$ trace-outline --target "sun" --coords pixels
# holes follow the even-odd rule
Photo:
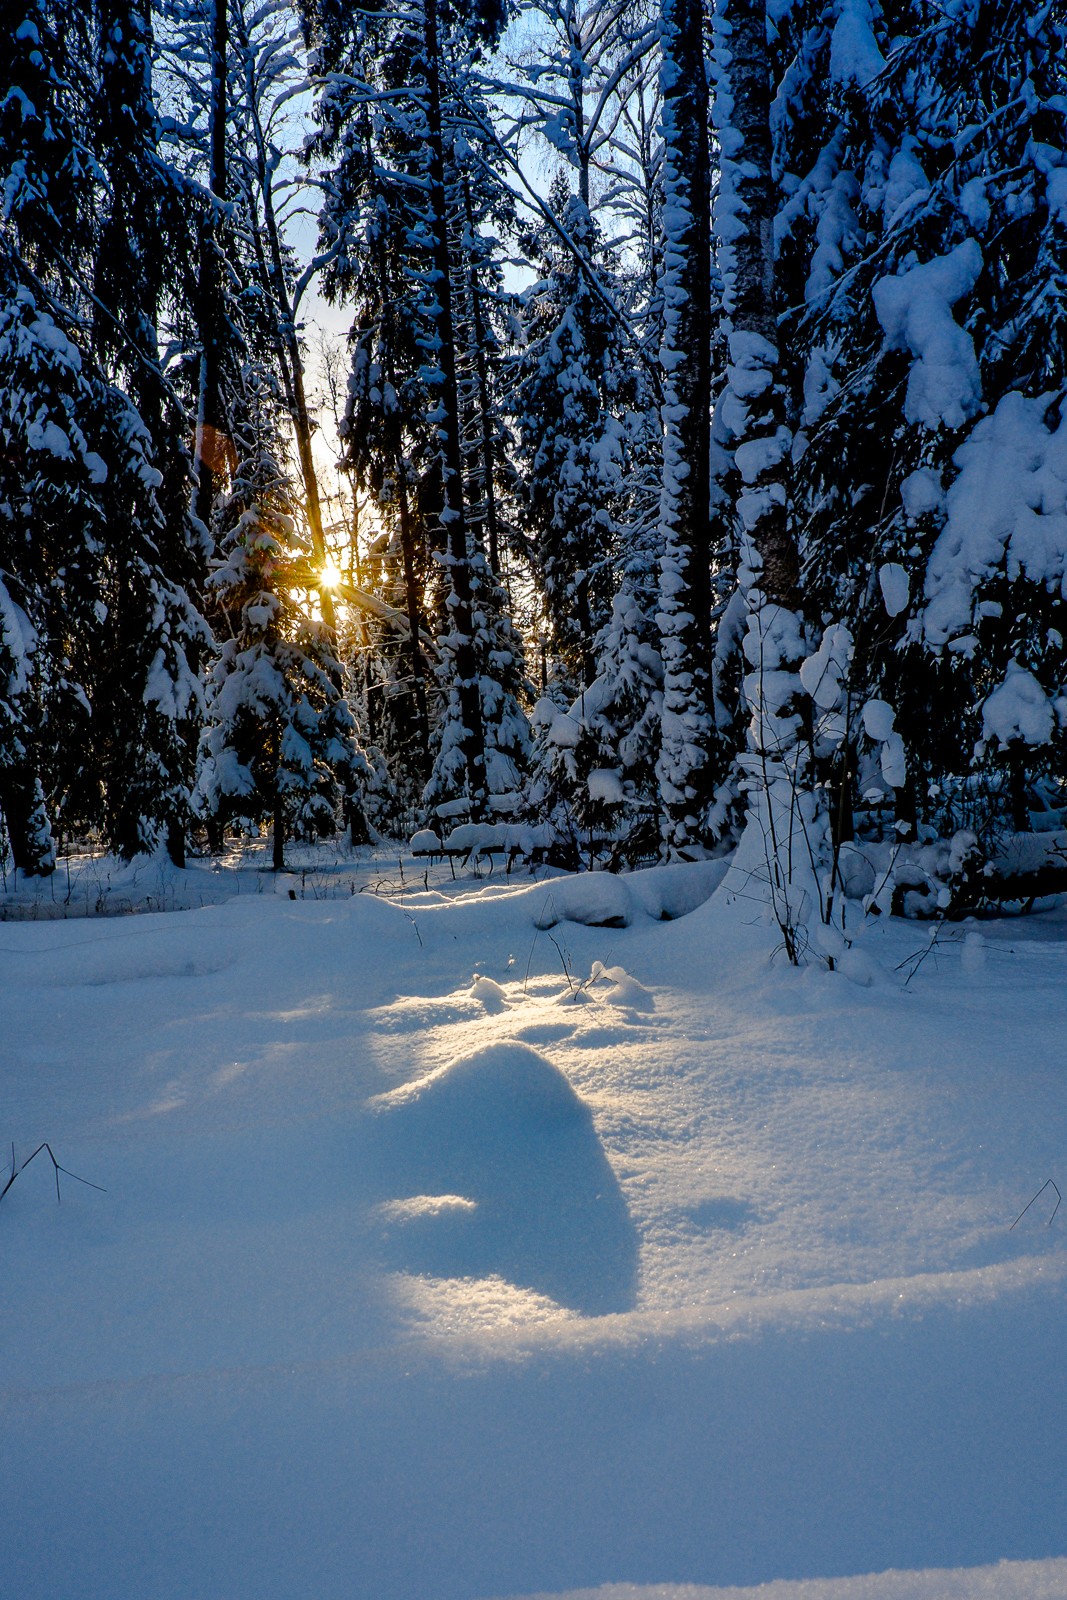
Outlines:
[[[343,582],[343,575],[339,568],[332,562],[327,562],[321,569],[319,581],[321,586],[328,589],[335,589]]]

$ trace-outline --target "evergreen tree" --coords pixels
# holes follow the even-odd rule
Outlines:
[[[990,849],[997,818],[1025,828],[1027,777],[1062,769],[1057,703],[1065,673],[1060,638],[1058,499],[1037,486],[1055,459],[1059,393],[1063,385],[1063,222],[1056,201],[1064,138],[1058,95],[1064,19],[1053,10],[1024,30],[998,7],[937,12],[920,4],[878,9],[855,5],[809,36],[780,142],[785,168],[796,174],[779,226],[797,314],[787,345],[806,354],[795,370],[809,587],[814,611],[849,618],[855,641],[840,813],[847,829],[854,793],[888,803],[896,831],[978,824]],[[1019,519],[1029,523],[1024,558],[1012,550]],[[1025,104],[1014,99],[1020,83],[1033,86]]]
[[[301,613],[294,605],[285,582],[285,561],[306,550],[293,513],[293,494],[281,460],[277,430],[278,396],[266,374],[248,369],[242,407],[236,413],[239,457],[222,516],[220,557],[211,580],[220,647],[208,681],[208,697],[196,799],[199,814],[211,830],[235,821],[252,830],[268,819],[272,823],[274,868],[284,867],[284,842],[290,836],[307,839],[334,831],[341,799],[366,767],[355,741],[353,717],[339,688],[340,669],[333,648],[333,630]]]
[[[105,562],[106,638],[96,699],[108,708],[113,727],[104,745],[104,837],[126,857],[153,847],[164,826],[173,858],[182,865],[201,702],[196,672],[207,630],[192,598],[203,581],[207,550],[202,529],[194,529],[189,518],[190,466],[184,442],[186,415],[161,370],[158,325],[165,298],[190,280],[195,240],[183,208],[188,194],[159,156],[160,129],[152,89],[152,33],[150,16],[140,0],[102,0],[100,19],[100,79],[95,104],[94,142],[107,187],[95,252],[95,345],[100,358],[121,381],[140,418],[137,444],[152,465],[130,485],[114,474],[109,479],[108,514],[111,536]]]
[[[559,178],[553,196],[568,233],[590,265],[586,268],[545,229],[537,230],[536,243],[543,260],[543,277],[523,297],[521,316],[523,344],[508,366],[509,401],[515,416],[516,456],[521,475],[520,524],[547,618],[552,651],[564,664],[570,683],[589,685],[595,674],[594,639],[607,620],[617,586],[629,475],[633,469],[632,426],[636,388],[632,366],[619,348],[618,331],[603,302],[591,287],[590,272],[610,281],[610,265],[602,258],[597,227],[580,197],[567,195],[565,179]]]
[[[40,800],[68,828],[100,826],[111,845],[128,855],[155,844],[161,828],[180,819],[188,803],[189,743],[197,703],[190,659],[200,625],[188,591],[196,556],[186,538],[180,410],[169,403],[151,323],[161,293],[160,250],[150,237],[168,185],[156,159],[146,22],[139,11],[113,4],[84,11],[27,1],[16,31],[10,86],[0,114],[0,151],[5,217],[3,278],[7,409],[4,465],[9,542],[2,559],[6,587],[35,640],[30,689],[21,689],[19,751],[8,760],[7,820],[18,863],[30,871],[49,866]]]
[[[520,666],[517,642],[507,629],[487,550],[480,548],[478,519],[470,516],[471,502],[485,507],[493,475],[485,454],[490,432],[475,412],[488,401],[488,385],[463,367],[464,313],[472,326],[476,296],[471,275],[485,272],[469,192],[482,168],[468,153],[477,132],[465,109],[466,61],[500,19],[462,19],[430,2],[421,9],[346,14],[324,7],[313,18],[317,59],[328,75],[319,111],[330,196],[324,217],[324,244],[332,258],[325,281],[335,294],[349,294],[355,303],[353,388],[346,429],[352,464],[372,492],[385,493],[384,507],[399,536],[408,596],[410,650],[417,648],[416,587],[425,552],[432,555],[440,577],[438,675],[443,693],[433,727],[434,757],[426,801],[481,818],[513,792],[515,761],[523,741],[515,691],[498,674]],[[424,680],[413,660],[411,678],[416,695]]]

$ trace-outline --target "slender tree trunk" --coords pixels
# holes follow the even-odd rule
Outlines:
[[[194,468],[196,482],[195,513],[206,529],[210,527],[213,500],[225,476],[232,446],[227,436],[223,398],[222,355],[225,336],[220,228],[220,209],[227,195],[226,135],[228,108],[227,84],[229,45],[227,0],[214,0],[211,42],[210,192],[213,200],[204,206],[200,227],[200,269],[198,321],[202,346]]]
[[[419,639],[421,620],[420,602],[421,596],[415,565],[415,540],[403,460],[398,456],[396,468],[402,555],[404,573],[406,606],[409,629],[409,656],[416,715],[416,738],[421,759],[420,776],[423,781],[428,776],[430,764],[430,744],[425,665]]]
[[[801,607],[799,553],[790,504],[791,429],[778,340],[773,228],[776,204],[770,122],[771,86],[765,0],[724,0],[716,16],[717,104],[723,153],[719,201],[731,227],[724,252],[729,324],[730,373],[725,405],[733,435],[733,459],[742,483],[736,509],[740,520],[740,581],[746,594],[748,619],[743,648],[748,670],[743,689],[751,712],[748,754],[742,759],[749,776],[747,825],[735,861],[735,871],[763,886],[790,962],[800,964],[812,939],[812,925],[829,920],[834,895],[833,848],[824,792],[815,788],[811,745],[811,703],[804,694],[798,672],[808,649]]]
[[[663,276],[664,326],[661,360],[663,369],[663,470],[661,496],[662,555],[660,617],[664,680],[661,748],[658,771],[665,846],[669,854],[685,854],[700,846],[701,814],[708,799],[708,751],[712,732],[712,654],[709,503],[711,294],[710,287],[710,190],[707,89],[701,0],[662,0],[665,255]]]
[[[476,268],[471,264],[468,275],[471,304],[471,325],[473,340],[480,424],[479,441],[483,486],[486,551],[491,571],[496,578],[500,576],[499,521],[495,490],[493,441],[491,425],[492,413],[487,348],[487,330],[481,304],[481,288]],[[464,179],[463,190],[468,233],[473,237],[475,223],[469,183]]]
[[[280,796],[276,796],[273,807],[272,846],[272,870],[277,873],[285,869],[284,849],[286,831],[284,809]]]
[[[472,568],[464,501],[460,418],[448,235],[443,118],[442,114],[437,0],[425,0],[425,55],[429,173],[427,204],[433,235],[433,257],[439,384],[436,396],[441,467],[443,508],[441,516],[446,538],[451,594],[450,618],[455,639],[454,656],[462,728],[459,745],[465,763],[471,820],[482,820],[488,807],[484,734],[478,668],[473,636],[473,597]]]
[[[727,0],[730,60],[727,73],[733,105],[733,127],[741,141],[740,155],[731,165],[730,179],[743,221],[734,238],[730,301],[731,353],[739,369],[753,373],[742,395],[748,413],[743,443],[759,444],[740,460],[745,487],[743,510],[748,535],[758,559],[758,589],[764,601],[791,609],[799,605],[799,559],[795,532],[789,516],[787,477],[791,439],[787,423],[787,398],[780,378],[773,231],[775,208],[770,121],[770,81],[765,0]]]
[[[577,0],[572,0],[568,17],[568,30],[571,53],[569,80],[575,123],[575,142],[578,166],[578,196],[588,210],[590,204],[590,151],[586,134],[584,94],[584,79],[582,71],[583,52]]]

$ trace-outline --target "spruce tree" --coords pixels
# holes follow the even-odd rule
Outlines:
[[[209,678],[200,770],[195,798],[199,815],[213,832],[234,821],[251,830],[271,822],[274,868],[282,870],[286,838],[310,839],[335,831],[342,796],[355,787],[365,765],[355,741],[353,719],[339,685],[340,672],[330,627],[302,613],[293,603],[286,580],[285,564],[308,549],[294,514],[292,487],[284,468],[278,429],[280,399],[268,373],[249,367],[239,404],[233,403],[238,460],[220,519],[220,554],[211,578],[212,612],[220,644]]]

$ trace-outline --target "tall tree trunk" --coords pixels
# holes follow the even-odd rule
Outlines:
[[[492,410],[487,349],[487,329],[481,303],[482,292],[477,270],[473,263],[469,266],[468,277],[471,306],[471,330],[473,341],[479,417],[479,449],[483,488],[485,546],[490,568],[495,578],[500,576],[499,520],[494,479],[494,457],[492,427]],[[475,222],[469,182],[464,178],[463,193],[468,234],[473,238]]]
[[[770,121],[770,81],[765,0],[726,0],[730,60],[726,70],[733,106],[732,125],[741,148],[727,165],[740,223],[735,226],[729,301],[733,389],[747,410],[744,436],[738,443],[754,447],[737,459],[745,486],[741,511],[757,561],[758,591],[764,602],[796,610],[799,603],[799,559],[795,532],[789,514],[787,477],[791,439],[787,418],[787,399],[780,375],[773,231],[775,210]]]
[[[427,205],[433,237],[433,288],[438,349],[437,431],[440,450],[443,507],[441,518],[445,532],[451,590],[450,618],[454,639],[454,659],[462,727],[458,743],[464,761],[471,820],[482,820],[488,808],[485,748],[478,665],[474,643],[472,566],[464,501],[460,417],[447,219],[446,171],[441,94],[441,68],[437,0],[424,0],[427,138],[429,154],[429,180]]]
[[[223,282],[222,208],[227,192],[226,138],[228,109],[227,83],[229,44],[227,0],[214,0],[210,46],[211,74],[210,145],[210,199],[205,200],[199,224],[199,271],[197,317],[201,351],[193,473],[194,477],[193,512],[203,531],[204,546],[211,548],[212,507],[233,462],[233,445],[228,435],[223,384],[223,353],[227,333]],[[168,852],[177,866],[185,865],[186,841],[184,827],[174,823],[168,834]]]
[[[661,747],[658,771],[665,848],[674,856],[699,848],[702,811],[708,799],[708,746],[713,733],[711,595],[709,531],[710,368],[711,327],[708,102],[701,0],[662,0],[663,89],[665,255],[662,281],[664,326],[661,359],[663,371],[663,463],[660,516],[663,547],[660,590],[660,619],[664,680]]]
[[[569,85],[575,122],[574,134],[578,169],[578,196],[588,210],[590,203],[590,151],[586,130],[583,69],[584,59],[579,0],[571,0],[567,21],[570,49]]]
[[[245,99],[255,146],[255,173],[268,247],[267,286],[274,302],[276,335],[285,372],[287,396],[305,496],[305,504],[314,562],[321,571],[327,558],[320,492],[312,447],[313,428],[307,403],[304,364],[296,324],[296,309],[287,282],[255,72],[255,65],[242,0],[236,0],[235,9],[237,38],[245,60]],[[324,623],[336,635],[336,614],[332,596],[326,588],[320,590],[320,606]]]
[[[415,566],[415,542],[404,462],[398,449],[396,466],[399,515],[406,609],[409,629],[409,656],[416,715],[416,739],[420,758],[419,777],[424,782],[430,769],[430,743],[425,664],[420,643],[421,613],[421,593]]]
[[[800,964],[812,939],[812,925],[828,919],[834,873],[824,871],[832,852],[824,795],[816,792],[811,767],[811,702],[803,692],[799,672],[807,650],[800,591],[800,563],[789,490],[792,437],[779,351],[773,237],[776,197],[771,160],[771,85],[765,0],[723,0],[716,14],[718,136],[723,150],[719,204],[727,226],[724,255],[730,362],[728,387],[721,403],[732,436],[733,460],[742,484],[736,507],[741,526],[739,578],[746,595],[748,618],[743,648],[748,670],[743,686],[750,711],[749,753],[741,759],[748,773],[748,820],[733,870],[763,887],[790,962]]]
[[[221,211],[227,192],[226,134],[228,107],[227,83],[229,46],[227,0],[214,0],[211,39],[210,200],[205,204],[200,225],[200,268],[198,320],[201,343],[201,357],[194,467],[196,483],[195,513],[206,529],[210,527],[214,498],[224,479],[233,446],[227,435],[223,393],[222,356],[225,339],[225,316],[222,266]]]

